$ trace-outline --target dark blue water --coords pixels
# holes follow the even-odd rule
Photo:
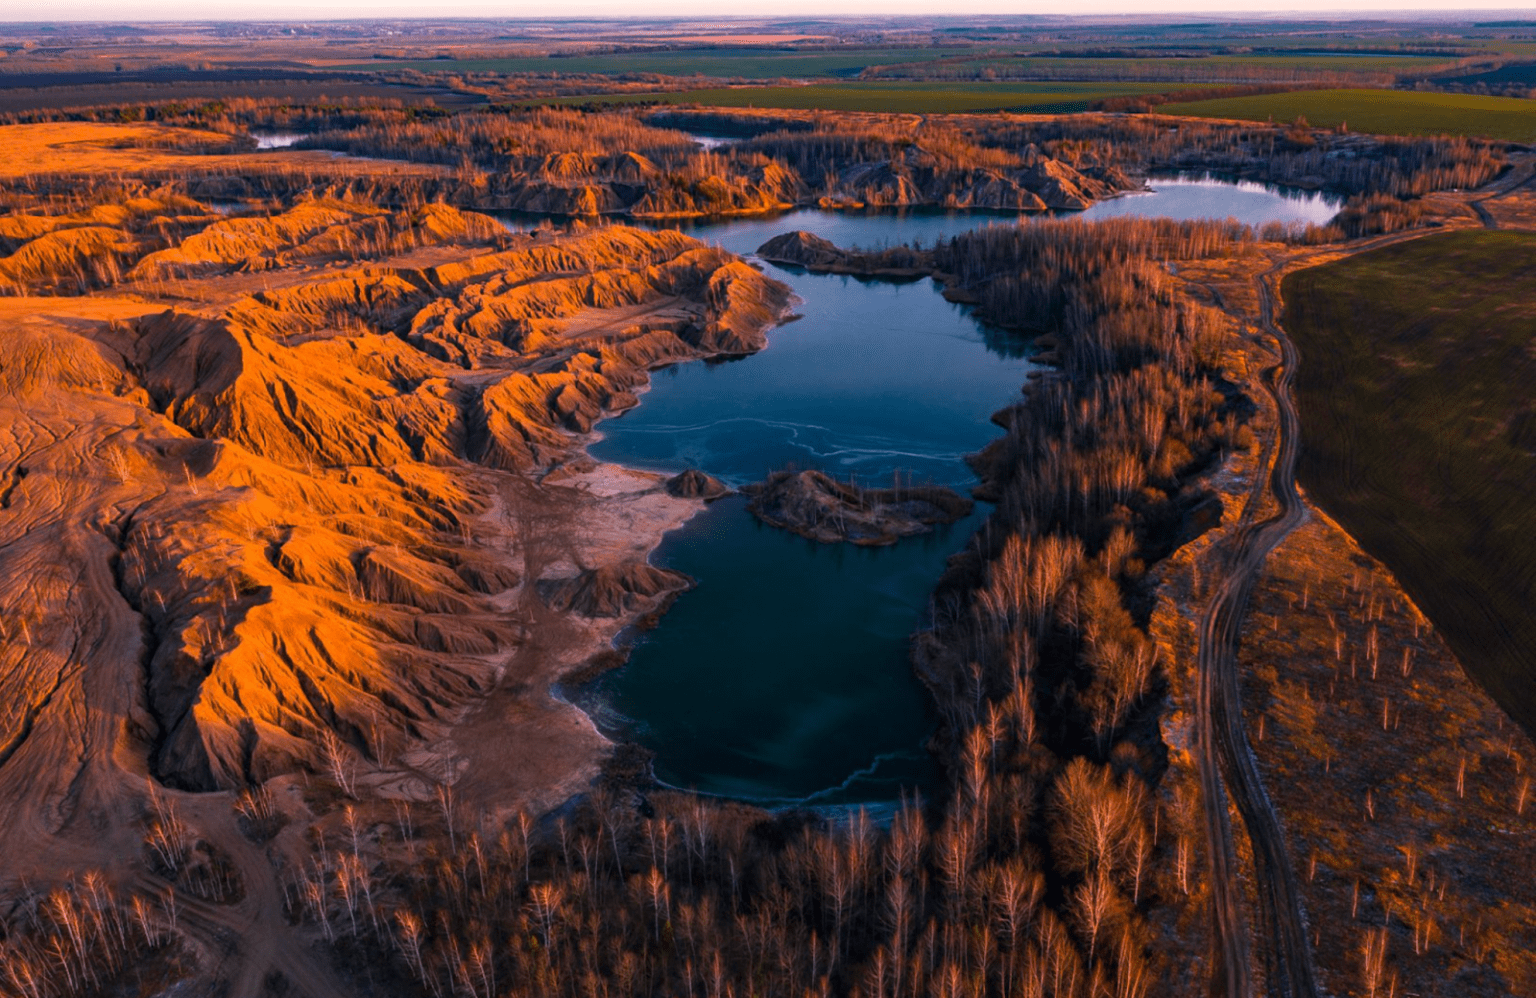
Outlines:
[[[581,698],[602,727],[637,739],[655,751],[657,778],[672,785],[773,804],[837,805],[892,802],[903,789],[931,784],[934,773],[924,742],[935,726],[927,696],[909,667],[908,638],[926,619],[928,597],[947,560],[983,520],[984,510],[935,533],[878,549],[819,544],[759,524],[736,498],[716,503],[666,539],[652,559],[699,580],[637,644],[627,666],[603,678]],[[871,485],[888,484],[893,473],[967,489],[974,480],[962,459],[998,434],[987,418],[1016,398],[1030,368],[1020,340],[986,330],[926,280],[899,285],[764,267],[796,291],[800,318],[773,331],[767,349],[749,358],[720,364],[691,363],[657,371],[640,407],[601,425],[604,439],[590,449],[596,458],[664,471],[696,466],[739,486],[793,462]],[[993,220],[959,215],[844,216],[812,211],[693,227],[694,235],[744,254],[783,231],[806,228],[846,246],[932,240]]]
[[[936,771],[924,745],[936,725],[928,697],[909,668],[908,639],[927,619],[929,596],[946,563],[984,519],[986,508],[939,532],[878,549],[818,544],[760,525],[735,497],[716,503],[665,539],[652,561],[692,575],[699,584],[678,599],[657,628],[640,637],[627,664],[580,693],[579,700],[605,730],[640,741],[654,752],[657,777],[670,785],[776,805],[887,805],[905,789],[931,787]],[[671,472],[695,466],[738,486],[791,463],[878,486],[896,472],[966,490],[974,481],[962,459],[999,435],[989,416],[1015,399],[1031,368],[1024,342],[982,326],[964,310],[945,301],[930,280],[898,284],[807,273],[764,264],[765,271],[794,288],[801,318],[772,331],[768,349],[740,361],[683,364],[657,372],[639,407],[601,425],[603,439],[590,449],[601,460]],[[804,228],[843,246],[926,244],[984,224],[1028,224],[1028,218],[963,213],[839,214],[802,210],[775,217],[679,224],[699,238],[746,255],[776,234]],[[1086,215],[1156,214],[1159,202],[1175,217],[1239,217],[1246,222],[1295,221],[1311,204],[1275,192],[1204,181],[1161,185],[1158,192],[1099,204]]]
[[[625,732],[657,752],[656,775],[668,784],[771,803],[847,804],[894,801],[901,788],[931,783],[931,763],[922,745],[935,726],[928,699],[909,667],[908,638],[925,621],[928,597],[946,561],[982,521],[984,510],[937,533],[878,549],[819,544],[759,524],[735,498],[720,502],[668,537],[653,559],[699,580],[634,648],[629,664],[601,680],[584,701],[604,728]],[[719,364],[690,363],[658,371],[640,407],[602,425],[603,440],[590,449],[600,459],[669,472],[695,466],[740,486],[792,462],[871,485],[888,484],[893,472],[967,489],[974,480],[962,459],[999,433],[987,418],[1016,398],[1030,368],[1020,341],[985,329],[926,280],[904,284],[867,282],[766,266],[801,298],[800,318],[773,331],[768,348],[750,358]],[[842,244],[935,239],[978,223],[977,217],[931,215],[856,217],[807,212],[772,220],[732,221],[694,232],[744,254],[779,232],[806,227]]]
[[[837,805],[896,801],[903,788],[924,788],[934,783],[933,763],[922,745],[935,724],[925,692],[912,675],[907,656],[908,636],[925,619],[927,598],[948,557],[981,524],[980,515],[883,549],[819,544],[760,524],[746,512],[742,497],[723,499],[666,539],[652,560],[687,572],[700,582],[673,605],[659,627],[637,645],[629,663],[587,690],[583,704],[603,728],[631,736],[656,752],[655,775],[667,784],[769,804]]]

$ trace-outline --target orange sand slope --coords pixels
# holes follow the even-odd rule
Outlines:
[[[232,787],[293,769],[342,767],[388,792],[427,796],[444,763],[434,748],[482,695],[514,679],[531,742],[522,775],[561,779],[538,753],[587,767],[601,743],[588,724],[546,694],[549,683],[616,630],[680,583],[624,568],[644,559],[634,539],[697,508],[648,478],[595,477],[579,451],[580,437],[603,413],[632,405],[649,366],[678,359],[759,348],[788,291],[728,254],[681,235],[614,227],[538,239],[510,236],[491,220],[437,205],[398,213],[343,201],[310,201],[272,216],[224,219],[192,203],[129,206],[128,214],[173,213],[184,236],[161,248],[102,214],[4,219],[0,235],[14,250],[0,262],[14,282],[46,281],[47,256],[23,274],[15,258],[39,240],[102,229],[134,251],[88,280],[104,288],[83,297],[0,297],[0,813],[0,827],[21,834],[66,824],[79,809],[99,820],[122,808],[116,789],[149,773],[176,787]],[[596,573],[634,592],[591,606],[543,601]],[[543,634],[569,635],[576,652],[527,645],[534,620]],[[585,526],[551,547],[546,527],[563,517]],[[378,265],[351,265],[351,246],[383,251]]]
[[[439,166],[388,161],[351,161],[323,151],[275,150],[258,153],[230,153],[231,137],[217,132],[142,123],[51,122],[0,127],[0,178],[11,179],[50,174],[100,174],[182,170],[199,173],[214,170],[325,167],[329,172],[436,176],[446,172]]]

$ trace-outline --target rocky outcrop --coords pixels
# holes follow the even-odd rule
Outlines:
[[[766,261],[803,267],[811,272],[852,274],[875,277],[910,278],[929,273],[931,269],[931,258],[927,252],[902,246],[873,251],[840,248],[827,240],[805,231],[795,231],[774,237],[757,249],[757,256]]]
[[[1024,183],[1034,191],[1047,206],[1058,209],[1085,210],[1092,202],[1092,196],[1084,190],[1092,184],[1073,168],[1055,160],[1041,159],[1023,175]]]
[[[692,585],[692,580],[682,573],[637,562],[582,571],[578,576],[555,580],[541,580],[537,587],[541,597],[553,608],[593,618],[616,617],[642,612],[654,608],[663,597],[685,590]]]
[[[747,508],[763,522],[826,543],[848,542],[868,546],[889,545],[904,537],[931,531],[935,524],[954,522],[969,514],[974,503],[950,489],[936,486],[913,486],[884,489],[864,489],[837,481],[819,471],[780,471],[763,482],[743,487],[741,491],[752,498]]]
[[[720,498],[730,493],[729,487],[716,478],[696,469],[690,469],[670,478],[665,485],[668,494],[681,498],[696,498],[708,501]]]
[[[1041,211],[1050,207],[1040,195],[1022,184],[1016,179],[989,171],[979,173],[958,189],[944,194],[945,207],[1016,211]]]
[[[1011,164],[971,166],[953,162],[923,147],[920,142],[908,146],[901,155],[885,160],[869,160],[849,164],[828,177],[817,203],[827,208],[934,206],[1012,211],[1081,210],[1093,201],[1132,186],[1122,175],[1089,176],[1063,161],[1046,156],[1031,145]]]
[[[708,169],[693,175],[671,175],[645,186],[644,193],[627,207],[628,213],[637,217],[671,217],[755,213],[789,207],[805,199],[805,187],[800,178],[779,163],[768,161],[720,174]]]

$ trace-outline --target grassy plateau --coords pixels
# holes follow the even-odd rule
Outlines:
[[[1169,104],[1159,109],[1165,113],[1218,118],[1289,121],[1301,116],[1313,125],[1334,126],[1345,124],[1356,131],[1386,134],[1421,135],[1442,134],[1476,136],[1526,143],[1536,141],[1536,100],[1483,95],[1368,89],[1300,91]]]
[[[1529,388],[1536,376],[1536,234],[1468,231],[1419,239],[1292,275],[1284,281],[1285,324],[1302,352],[1297,388],[1303,427],[1300,479],[1318,501],[1395,573],[1469,671],[1526,730],[1536,730],[1536,618],[1529,613],[1536,590],[1536,403]]]

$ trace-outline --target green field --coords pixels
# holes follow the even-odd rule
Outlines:
[[[1211,117],[1289,122],[1303,115],[1312,125],[1335,126],[1345,122],[1353,130],[1370,133],[1416,135],[1447,134],[1485,137],[1525,143],[1536,142],[1536,100],[1464,94],[1385,90],[1350,89],[1301,91],[1170,104],[1158,109],[1166,113]]]
[[[1303,427],[1300,478],[1315,500],[1393,571],[1470,672],[1527,731],[1536,732],[1536,358],[1536,235],[1480,230],[1426,237],[1292,275],[1284,281],[1285,325],[1301,351],[1296,393]]]
[[[719,87],[675,92],[577,96],[537,102],[581,105],[596,102],[621,103],[655,102],[669,104],[697,104],[706,106],[920,113],[947,113],[1008,110],[1042,113],[1069,113],[1085,110],[1094,102],[1105,98],[1161,92],[1171,88],[1168,84],[1132,83],[891,83],[848,83],[769,87]],[[1189,89],[1188,85],[1179,84],[1178,89]]]
[[[967,49],[872,48],[833,52],[756,48],[710,48],[665,50],[566,57],[534,57],[472,60],[444,59],[401,61],[378,61],[341,66],[334,68],[366,70],[412,69],[424,72],[493,73],[631,74],[642,73],[683,76],[696,75],[743,79],[802,78],[854,75],[869,66],[925,61],[966,54]]]
[[[1262,55],[1217,55],[1194,58],[1072,58],[1050,57],[984,58],[950,62],[935,68],[942,73],[977,75],[989,71],[1005,76],[1065,77],[1106,80],[1123,79],[1198,80],[1219,79],[1233,83],[1235,68],[1256,67],[1270,72],[1293,71],[1299,77],[1320,73],[1345,74],[1390,74],[1426,72],[1438,66],[1453,64],[1450,59],[1391,55]],[[910,69],[910,75],[921,76],[929,70],[919,65]],[[908,75],[908,70],[896,70],[900,75]],[[1247,78],[1239,75],[1238,82]]]

